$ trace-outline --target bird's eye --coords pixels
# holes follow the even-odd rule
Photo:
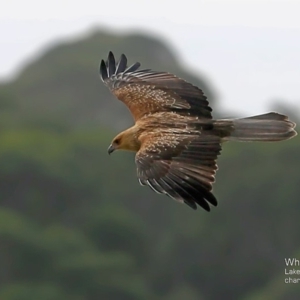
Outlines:
[[[120,139],[117,139],[113,142],[118,145],[119,143],[120,145]]]

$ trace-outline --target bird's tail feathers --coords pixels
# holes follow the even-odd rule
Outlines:
[[[294,129],[296,125],[295,123],[289,120],[287,116],[272,112],[265,114],[246,118],[227,120],[217,120],[215,124],[215,128],[225,128],[225,135],[224,140],[237,141],[277,141],[286,140],[291,138],[297,135],[297,133]]]

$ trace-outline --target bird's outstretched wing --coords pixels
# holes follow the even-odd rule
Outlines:
[[[206,135],[195,136],[170,134],[169,135],[156,133],[151,136],[148,135],[136,157],[137,171],[139,180],[142,185],[148,185],[155,191],[169,196],[174,199],[185,203],[194,209],[197,209],[197,204],[207,211],[210,211],[210,204],[217,206],[217,200],[211,192],[212,188],[212,184],[215,180],[214,176],[217,169],[216,160],[221,151],[220,138],[216,136]]]
[[[123,53],[116,64],[114,56],[110,51],[107,61],[102,60],[100,66],[100,74],[103,81],[109,88],[114,95],[128,107],[135,120],[135,121],[146,115],[158,112],[171,111],[184,115],[196,116],[211,119],[211,109],[207,100],[201,89],[169,73],[163,72],[157,72],[150,70],[139,70],[140,64],[136,63],[127,68],[127,58]]]

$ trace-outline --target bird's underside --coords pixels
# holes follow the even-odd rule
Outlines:
[[[135,125],[116,136],[109,148],[110,153],[118,149],[137,151],[136,157],[137,173],[139,181],[142,185],[147,185],[156,192],[167,195],[176,200],[184,203],[197,210],[197,204],[206,210],[210,211],[210,205],[217,206],[217,201],[212,192],[212,186],[217,168],[216,160],[221,151],[221,143],[228,140],[249,141],[278,141],[288,139],[296,135],[294,123],[288,120],[286,116],[275,113],[271,113],[242,119],[218,120],[213,120],[208,102],[202,91],[198,88],[169,73],[146,70],[139,70],[139,62],[127,68],[127,59],[123,54],[117,64],[111,51],[106,62],[102,61],[100,67],[100,74],[103,81],[109,88],[114,95],[128,107],[135,121]]]

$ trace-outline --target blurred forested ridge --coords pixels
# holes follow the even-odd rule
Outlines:
[[[100,81],[98,73],[99,62],[111,50],[118,56],[125,52],[130,62],[141,61],[142,67],[172,72],[203,88],[215,110],[217,105],[213,92],[204,79],[197,78],[186,70],[174,53],[162,41],[138,34],[116,35],[104,32],[95,32],[87,37],[70,42],[57,44],[27,65],[13,82],[0,85],[0,196],[0,300],[94,300],[98,299],[123,300],[156,300],[243,299],[247,300],[276,299],[299,299],[300,284],[284,284],[285,257],[300,258],[300,212],[299,137],[280,143],[232,143],[224,145],[223,152],[218,161],[219,165],[214,191],[220,204],[209,213],[202,210],[195,211],[164,196],[157,195],[147,188],[140,187],[137,181],[133,154],[119,152],[108,158],[107,147],[116,133],[133,122],[127,108],[113,97]]]

